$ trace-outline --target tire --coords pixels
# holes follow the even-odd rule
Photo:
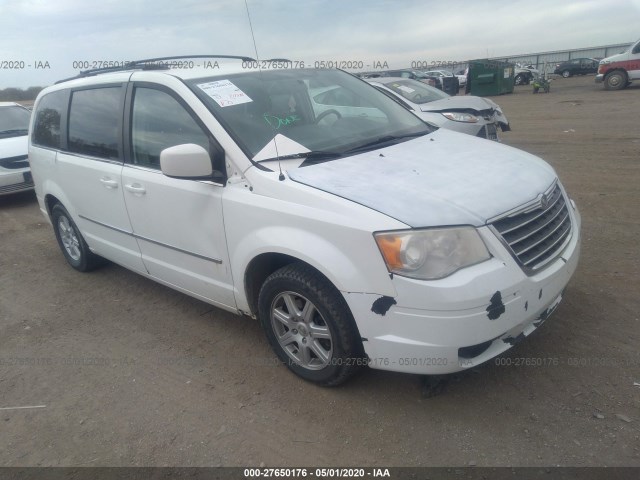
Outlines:
[[[569,78],[571,76],[571,72],[569,70],[566,70],[562,71],[562,76],[565,78]]]
[[[615,70],[606,74],[604,81],[604,85],[606,90],[619,90],[623,89],[627,86],[628,80],[626,72],[619,70]]]
[[[526,83],[526,80],[522,74],[517,74],[519,75],[516,75],[514,83],[516,84],[514,85],[522,85]]]
[[[91,252],[89,248],[76,225],[67,211],[60,203],[53,206],[51,216],[56,238],[60,248],[67,262],[75,269],[81,272],[88,272],[106,263],[103,258]]]
[[[277,270],[266,279],[260,290],[258,302],[260,320],[270,345],[278,357],[289,369],[302,378],[323,386],[336,386],[346,381],[366,363],[359,334],[350,310],[340,292],[323,276],[306,264],[294,263]]]

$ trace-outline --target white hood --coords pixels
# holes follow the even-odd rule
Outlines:
[[[440,129],[432,134],[385,148],[345,158],[288,171],[289,177],[295,181],[331,193],[381,212],[412,227],[471,224],[477,226],[483,225],[489,219],[532,200],[549,188],[556,178],[554,170],[546,163],[537,157],[513,148],[467,135]]]
[[[0,138],[0,159],[14,157],[18,156],[27,155],[28,149],[28,138],[27,134],[22,136],[5,138]]]

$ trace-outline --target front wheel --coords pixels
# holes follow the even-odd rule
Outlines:
[[[105,260],[92,252],[89,248],[75,223],[65,208],[61,204],[57,204],[52,208],[51,217],[57,241],[67,262],[75,269],[82,272],[86,272],[92,270],[105,263]]]
[[[565,70],[562,72],[562,76],[565,78],[567,78],[571,76],[571,72],[569,70]]]
[[[605,89],[610,90],[619,90],[625,88],[627,85],[628,80],[625,72],[617,70],[607,74],[604,80]]]
[[[260,321],[272,348],[279,358],[291,370],[304,379],[325,386],[334,386],[342,383],[352,376],[362,365],[366,364],[358,331],[348,306],[339,291],[323,276],[307,265],[300,263],[294,263],[279,269],[267,278],[260,291],[258,300]]]

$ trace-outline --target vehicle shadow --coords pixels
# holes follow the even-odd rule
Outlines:
[[[7,208],[19,208],[37,202],[37,198],[35,192],[32,190],[28,191],[22,192],[5,195],[0,196],[0,208],[4,209]]]

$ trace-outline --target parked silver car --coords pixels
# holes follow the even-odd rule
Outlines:
[[[17,103],[9,102],[0,102],[0,195],[9,194],[33,189],[34,187],[28,163],[28,148],[27,135],[31,112]]]
[[[382,77],[373,79],[367,79],[366,81],[393,98],[424,120],[440,127],[492,140],[499,141],[497,130],[510,131],[510,126],[506,117],[498,105],[490,99],[473,96],[450,96],[443,92],[418,81],[397,77]]]

